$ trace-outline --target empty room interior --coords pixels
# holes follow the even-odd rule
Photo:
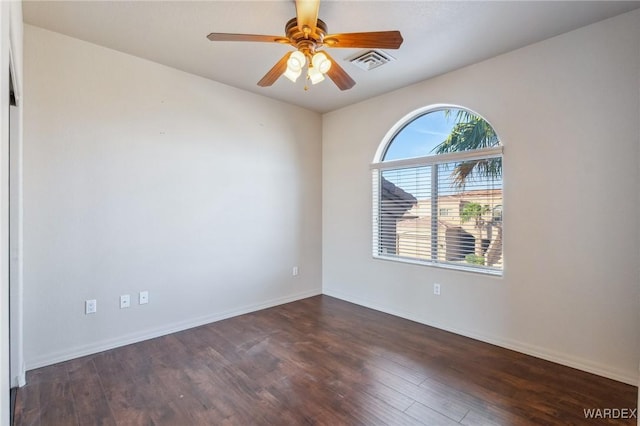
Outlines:
[[[640,368],[640,1],[353,1],[339,0],[225,1],[14,1],[0,1],[0,256],[0,425],[255,425],[339,424],[438,425],[637,424]]]

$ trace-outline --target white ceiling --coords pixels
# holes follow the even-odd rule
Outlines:
[[[639,1],[338,1],[324,0],[320,7],[320,18],[326,22],[331,33],[391,30],[400,30],[405,40],[400,49],[386,51],[398,60],[371,71],[364,71],[345,61],[362,49],[331,49],[330,53],[358,83],[350,90],[342,92],[328,79],[305,92],[303,78],[295,84],[282,77],[270,88],[261,88],[255,84],[290,47],[273,43],[227,42],[210,42],[205,36],[211,32],[226,32],[277,35],[283,35],[285,22],[296,14],[293,1],[119,1],[23,1],[24,22],[163,64],[223,83],[320,112],[327,112],[494,56],[640,7]]]

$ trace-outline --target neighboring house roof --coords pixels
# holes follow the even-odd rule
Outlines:
[[[472,190],[451,194],[447,194],[439,195],[438,200],[443,201],[450,199],[473,198],[502,198],[502,189],[479,189],[477,190]],[[429,198],[425,198],[420,200],[422,202],[431,200]]]
[[[412,195],[397,186],[383,177],[381,180],[381,198],[384,203],[382,207],[382,212],[398,217],[402,217],[405,213],[418,203],[417,199]]]

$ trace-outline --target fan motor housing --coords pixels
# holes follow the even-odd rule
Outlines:
[[[294,17],[287,22],[285,26],[285,33],[290,42],[302,52],[306,55],[313,55],[317,47],[321,46],[324,38],[327,32],[327,24],[318,18],[315,28],[309,28],[308,31],[301,31],[299,27],[298,28],[297,18]]]

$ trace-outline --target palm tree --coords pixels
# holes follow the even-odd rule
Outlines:
[[[455,110],[456,116],[456,123],[448,137],[433,149],[433,153],[440,154],[467,151],[497,146],[500,142],[493,128],[485,120],[478,116],[462,109],[445,110],[445,117],[449,118]],[[499,180],[502,176],[502,158],[486,158],[482,159],[461,161],[454,166],[451,175],[453,186],[459,189],[464,189],[468,181],[473,179],[474,175],[478,177]],[[488,212],[489,206],[482,206],[476,203],[471,203],[464,206],[461,216],[462,223],[473,219],[479,232],[479,237],[476,241],[475,248],[475,254],[483,259],[482,246],[482,235],[485,224],[482,215]],[[499,261],[502,251],[502,222],[491,219],[490,225],[497,227],[497,234],[487,251],[485,264],[492,266]]]
[[[499,140],[494,130],[484,119],[464,110],[449,110],[445,110],[445,117],[449,118],[452,111],[456,111],[456,123],[448,137],[433,149],[433,153],[440,154],[458,152],[493,147],[499,144]],[[481,177],[500,178],[502,174],[502,162],[500,158],[492,158],[490,159],[468,160],[457,163],[452,172],[452,180],[454,185],[459,188],[464,187],[468,180],[476,173]]]
[[[491,211],[491,210],[489,205],[483,205],[476,203],[466,203],[463,207],[460,217],[462,224],[472,220],[474,221],[474,226],[478,231],[478,237],[475,241],[475,252],[476,256],[483,257],[482,243],[483,241],[483,229],[485,225],[485,221],[482,217],[487,213]]]

